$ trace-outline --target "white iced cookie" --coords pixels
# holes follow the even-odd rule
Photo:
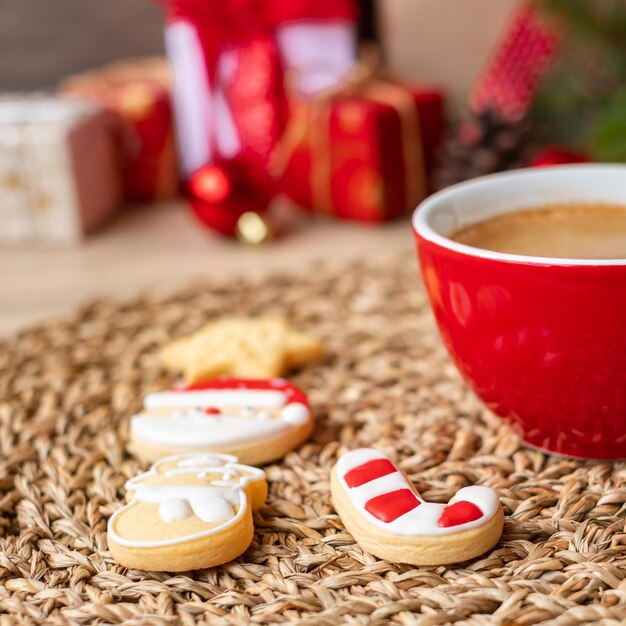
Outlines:
[[[230,561],[243,553],[249,546],[253,537],[253,525],[252,512],[262,506],[267,496],[267,484],[263,470],[237,463],[236,457],[209,453],[179,455],[162,459],[148,471],[126,482],[128,503],[109,518],[107,538],[109,549],[113,557],[118,563],[127,567],[158,571],[184,571],[210,567]]]
[[[245,463],[259,465],[278,459],[307,440],[314,429],[314,418],[305,395],[301,390],[282,379],[260,380],[247,380],[228,378],[221,378],[177,387],[167,391],[150,394],[145,398],[144,411],[131,418],[129,450],[143,460],[154,461],[166,455],[203,451],[233,454]]]
[[[347,529],[364,549],[378,557],[389,561],[419,565],[436,565],[460,562],[483,554],[496,544],[502,533],[504,516],[498,496],[492,488],[480,486],[465,487],[459,490],[447,504],[428,503],[421,499],[408,479],[383,453],[373,449],[358,449],[342,455],[331,472],[331,493],[334,506]]]

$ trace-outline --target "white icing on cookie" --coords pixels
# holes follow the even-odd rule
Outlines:
[[[497,494],[491,488],[480,486],[473,486],[461,488],[447,504],[429,503],[419,497],[405,477],[395,466],[386,468],[380,472],[372,472],[370,478],[357,486],[350,486],[346,481],[346,475],[353,470],[357,471],[372,461],[383,461],[390,462],[387,456],[379,451],[371,449],[358,449],[345,454],[337,461],[337,470],[340,481],[348,497],[360,513],[370,522],[380,528],[399,535],[441,535],[450,534],[482,525],[494,516],[499,508],[499,500]],[[366,505],[371,506],[374,499],[388,496],[387,504],[392,506],[395,499],[402,497],[409,499],[414,498],[417,506],[391,521],[383,521],[366,509]],[[439,527],[438,522],[445,508],[458,501],[466,501],[479,508],[483,515],[475,520],[448,527]],[[412,496],[407,494],[405,490],[410,490]]]
[[[198,533],[169,539],[157,540],[133,540],[122,537],[115,531],[115,527],[117,518],[137,502],[134,500],[114,513],[109,520],[107,531],[110,537],[118,544],[128,547],[141,548],[155,548],[175,545],[207,537],[224,531],[236,524],[243,516],[248,505],[246,494],[242,489],[238,494],[239,498],[236,514],[232,515],[232,506],[230,519],[208,530]]]
[[[343,454],[337,461],[337,470],[342,476],[349,471],[369,461],[377,459],[387,459],[388,457],[381,451],[371,448],[360,448]]]
[[[222,474],[227,471],[232,474],[240,487],[244,487],[254,480],[259,480],[265,476],[264,471],[258,468],[237,463],[237,457],[233,455],[206,452],[195,454],[180,454],[163,458],[153,464],[150,470],[128,480],[125,484],[125,489],[131,492],[135,492],[146,479],[161,475],[168,477],[183,474],[194,474],[199,478],[205,478],[210,473],[218,473]]]
[[[191,509],[198,518],[206,522],[221,522],[226,521],[234,515],[233,507],[239,499],[236,489],[213,486],[181,485],[164,485],[142,484],[137,489],[134,499],[139,502],[160,504],[172,500],[184,500],[188,502]]]
[[[486,519],[493,517],[499,508],[500,501],[496,492],[491,488],[484,486],[475,485],[461,488],[456,493],[448,502],[448,506],[460,501],[467,501],[476,505],[483,513]]]
[[[213,480],[213,484],[220,487],[229,487],[238,486],[239,483],[237,481],[229,480],[222,480],[218,479],[214,481]]]
[[[176,462],[178,467],[202,466],[207,467],[223,467],[227,463],[235,463],[239,460],[236,456],[232,455],[212,453],[207,453],[198,454],[175,457],[168,457],[157,464],[157,466],[175,458],[180,458],[180,461]]]
[[[178,416],[168,416],[145,414],[136,415],[131,420],[131,431],[136,438],[152,444],[189,448],[227,448],[277,436],[289,430],[288,422],[275,419],[257,419],[224,414],[216,415],[209,415],[196,411],[192,412]]]
[[[279,408],[287,402],[287,396],[282,392],[274,389],[262,390],[234,389],[208,389],[193,391],[166,391],[149,394],[144,401],[144,408],[149,409],[180,408],[213,407],[220,408],[238,406],[248,406],[268,408]]]
[[[289,424],[300,425],[306,424],[310,417],[310,411],[308,407],[301,403],[291,403],[282,408],[281,413],[281,419]]]
[[[149,548],[174,545],[206,537],[223,531],[231,527],[241,519],[249,505],[244,489],[251,481],[260,479],[265,475],[261,469],[232,462],[238,460],[233,455],[203,453],[192,455],[176,455],[162,459],[153,465],[150,470],[127,481],[126,488],[134,495],[132,501],[114,513],[108,524],[108,533],[115,542],[128,547]],[[159,503],[159,515],[166,522],[185,519],[193,514],[205,522],[219,524],[213,528],[191,535],[155,541],[132,540],[121,537],[114,529],[118,517],[138,502]],[[174,475],[188,474],[197,477],[202,471],[233,474],[233,481],[211,481],[204,485],[182,485],[160,484],[153,482],[160,476],[168,478]],[[146,484],[148,478],[151,482]]]
[[[130,427],[132,438],[138,445],[142,443],[173,448],[214,450],[237,449],[242,446],[282,437],[294,429],[305,425],[313,418],[303,392],[283,381],[248,381],[233,379],[217,379],[188,388],[180,388],[148,395],[145,400],[145,411],[131,418]]]
[[[161,503],[159,510],[160,517],[167,522],[183,520],[191,516],[193,512],[187,499],[179,498],[172,498]]]

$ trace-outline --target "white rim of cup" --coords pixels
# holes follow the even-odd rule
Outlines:
[[[619,175],[623,177],[625,190],[623,203],[626,207],[626,165],[614,164],[571,164],[513,170],[484,176],[453,185],[428,197],[414,211],[412,221],[413,230],[425,240],[449,250],[463,255],[511,263],[542,266],[609,267],[626,267],[626,259],[576,259],[552,257],[541,257],[497,252],[478,248],[459,243],[437,232],[429,223],[429,219],[440,210],[442,206],[452,203],[470,190],[477,190],[481,187],[486,189],[495,183],[505,183],[509,180],[524,177],[529,179],[554,178],[563,172],[574,175],[578,172],[593,172]],[[530,201],[526,204],[521,203],[518,208],[527,208],[537,204]],[[597,202],[620,204],[620,201],[603,200],[599,198]],[[551,200],[544,204],[558,203],[560,200]],[[564,192],[567,191],[564,183]],[[586,199],[582,202],[592,201]],[[568,202],[563,198],[562,202]]]

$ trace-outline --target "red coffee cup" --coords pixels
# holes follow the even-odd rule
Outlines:
[[[450,236],[467,225],[516,210],[566,202],[596,202],[626,205],[626,166],[585,164],[521,170],[488,176],[451,187],[428,198],[414,212],[413,223],[422,275],[443,341],[463,377],[488,407],[512,425],[526,443],[541,450],[584,459],[626,459],[626,259],[602,260],[546,258],[499,253],[467,246],[453,241]]]

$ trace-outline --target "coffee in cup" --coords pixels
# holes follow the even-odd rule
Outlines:
[[[451,238],[459,243],[491,251],[528,256],[577,259],[626,259],[626,206],[594,203],[575,203],[571,202],[518,210],[469,225],[454,233]]]

